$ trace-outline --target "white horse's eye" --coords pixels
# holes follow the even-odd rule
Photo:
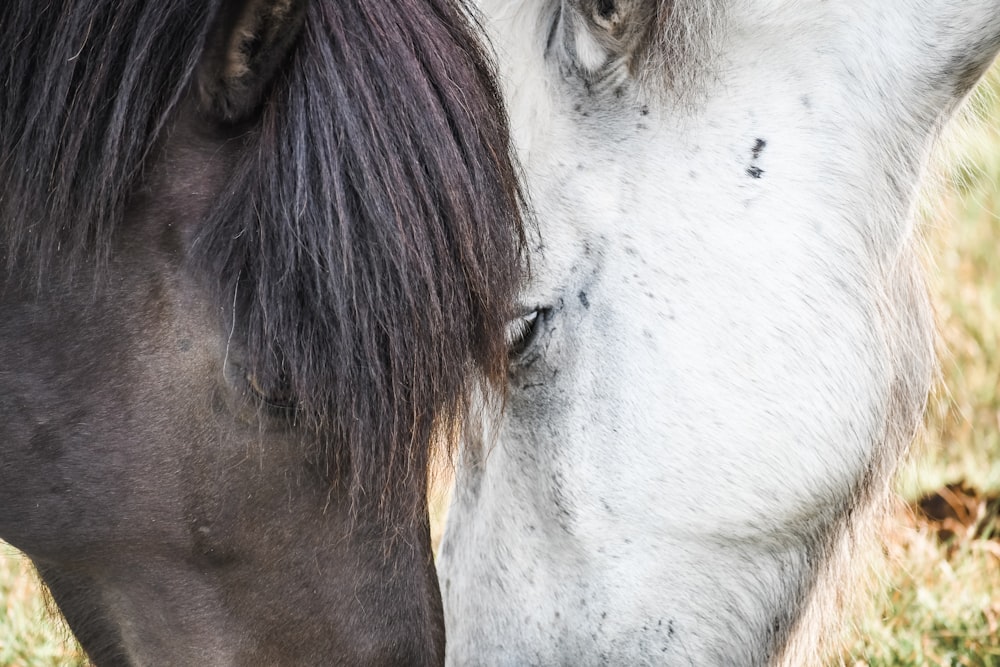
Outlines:
[[[505,337],[509,352],[512,357],[522,354],[529,346],[535,337],[541,311],[537,309],[509,321],[505,331]]]

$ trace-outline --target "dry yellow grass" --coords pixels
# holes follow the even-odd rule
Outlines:
[[[898,484],[903,498],[913,501],[950,483],[964,482],[972,495],[981,498],[977,511],[985,516],[969,517],[970,523],[990,521],[985,500],[1000,491],[1000,235],[1000,71],[996,66],[970,107],[970,119],[952,138],[950,159],[941,184],[932,195],[927,227],[930,261],[930,284],[939,320],[942,382],[929,404],[926,434],[917,445],[915,461],[903,471]],[[1000,537],[995,530],[978,535],[973,527],[943,541],[934,526],[903,507],[895,518],[893,533],[885,539],[888,566],[874,610],[858,622],[858,631],[844,662],[849,665],[885,667],[937,665],[1000,666]]]
[[[0,542],[0,623],[0,665],[7,667],[62,667],[83,664],[83,660],[64,625],[52,618],[47,609],[45,599],[36,577],[28,562],[11,547]]]

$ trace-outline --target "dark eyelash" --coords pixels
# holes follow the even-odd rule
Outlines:
[[[283,381],[279,382],[278,388],[266,389],[259,383],[254,375],[247,373],[245,377],[248,390],[260,401],[266,406],[280,410],[293,410],[297,409],[297,401],[291,390],[287,382]]]
[[[530,347],[537,335],[540,323],[547,312],[543,309],[537,309],[508,322],[505,334],[509,357],[514,358],[521,355]]]

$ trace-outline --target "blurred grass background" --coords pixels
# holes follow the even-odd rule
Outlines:
[[[926,434],[917,445],[916,456],[899,477],[902,501],[883,543],[888,563],[868,612],[852,622],[851,640],[836,662],[853,667],[914,667],[926,665],[1000,667],[1000,414],[1000,161],[1000,69],[995,67],[968,107],[969,119],[950,134],[937,181],[929,190],[925,229],[930,261],[929,272],[940,328],[942,384],[929,403]],[[53,619],[30,567],[13,549],[0,543],[0,667],[75,666],[85,664],[64,626]],[[447,504],[447,484],[441,483],[432,499],[435,539],[440,536]]]
[[[916,445],[914,460],[902,471],[897,486],[904,501],[883,544],[890,568],[883,576],[875,605],[858,623],[842,663],[857,667],[976,666],[1000,666],[1000,441],[1000,67],[995,66],[966,109],[966,117],[946,138],[936,183],[930,183],[923,232],[928,244],[929,283],[937,312],[942,382],[929,402],[926,434]]]
[[[29,562],[11,547],[0,542],[0,664],[4,667],[77,667],[86,664],[79,652],[67,628],[55,615],[48,613],[46,602]]]

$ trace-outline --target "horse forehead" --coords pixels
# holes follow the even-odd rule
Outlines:
[[[885,206],[886,194],[866,183],[866,174],[879,168],[877,152],[865,144],[868,138],[837,130],[820,116],[810,119],[807,107],[818,103],[790,87],[786,95],[767,100],[735,95],[710,102],[698,115],[670,117],[659,111],[647,111],[644,104],[612,121],[585,116],[586,111],[570,110],[567,117],[553,120],[552,135],[562,134],[568,139],[554,144],[547,153],[537,144],[529,165],[535,203],[545,244],[544,269],[564,275],[574,263],[600,265],[600,271],[649,271],[662,273],[667,266],[688,267],[696,275],[713,262],[726,263],[728,274],[777,266],[759,266],[753,261],[785,254],[785,268],[795,268],[800,260],[846,261],[868,252],[862,222],[871,210]],[[610,132],[618,135],[613,142],[605,139]]]
[[[826,359],[841,359],[843,368],[864,368],[877,284],[876,268],[886,248],[874,248],[866,225],[899,204],[902,195],[875,177],[886,150],[862,123],[844,126],[834,121],[856,112],[824,79],[828,70],[813,70],[790,59],[763,54],[755,61],[740,60],[693,105],[655,104],[630,90],[606,100],[592,91],[565,88],[533,127],[525,161],[543,240],[533,290],[563,294],[568,301],[585,291],[595,335],[576,334],[578,347],[616,348],[612,341],[630,341],[624,363],[633,374],[602,367],[589,370],[605,376],[603,405],[633,405],[637,394],[671,404],[714,405],[712,397],[728,396],[731,407],[742,405],[754,381],[779,403],[791,397],[789,387],[820,400],[848,386],[856,394],[875,382],[868,373],[838,374],[829,383],[810,383]],[[774,360],[784,374],[744,367],[753,358]],[[903,227],[888,229],[879,243],[890,247],[906,236]],[[812,352],[794,343],[799,337],[814,341]],[[513,103],[532,107],[533,100],[518,94]],[[834,320],[841,321],[840,336],[828,336]],[[655,368],[656,372],[637,385],[633,378]],[[774,74],[767,87],[760,87],[762,72]],[[748,412],[760,412],[760,406],[745,406]],[[726,369],[742,369],[743,379]],[[802,363],[780,365],[789,357]]]
[[[662,111],[665,117],[634,119],[621,111],[629,105],[618,95],[604,98],[604,108],[594,108],[604,82],[581,85],[566,80],[573,70],[560,66],[548,45],[558,12],[550,5],[520,1],[479,0],[488,18],[487,29],[497,55],[517,146],[524,164],[545,163],[560,153],[583,155],[593,164],[602,168],[602,150],[612,155],[611,162],[630,151],[649,158],[648,145],[661,146],[660,161],[684,159],[684,140],[657,144],[649,141],[649,130],[669,123],[702,139],[699,149],[747,141],[739,132],[756,135],[766,130],[787,135],[812,131],[806,142],[832,157],[848,159],[849,153],[836,145],[853,146],[870,119],[889,110],[915,125],[914,137],[939,118],[919,116],[922,110],[919,98],[937,95],[929,90],[905,90],[898,86],[888,96],[886,74],[898,70],[901,79],[914,79],[930,59],[949,59],[954,53],[931,55],[911,53],[912,38],[892,32],[901,29],[888,19],[867,23],[851,20],[860,3],[804,3],[783,1],[722,3],[727,29],[719,33],[711,66],[691,66],[701,74],[682,81],[685,88],[647,102],[649,111]],[[875,56],[869,42],[878,41],[877,56],[886,62],[874,66],[864,58]],[[534,173],[529,180],[535,193],[538,179]],[[817,151],[807,161],[817,163]],[[895,10],[887,7],[883,13],[890,16]]]

